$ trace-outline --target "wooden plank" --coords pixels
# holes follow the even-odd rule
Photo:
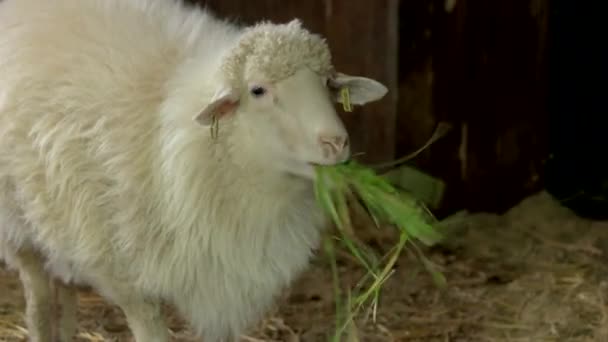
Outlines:
[[[399,5],[399,64],[398,68],[399,82],[399,93],[396,123],[396,156],[402,156],[407,155],[423,146],[432,135],[438,123],[433,111],[433,102],[434,74],[432,56],[432,50],[434,38],[433,15],[435,11],[433,0],[418,0],[416,1],[401,1]],[[431,149],[427,149],[417,156],[411,163],[422,168],[426,168],[430,160]]]
[[[352,135],[354,151],[366,153],[361,159],[366,162],[379,162],[394,159],[395,130],[398,89],[397,67],[398,63],[398,0],[325,0],[331,7],[326,16],[326,34],[331,45],[336,67],[346,73],[355,74],[377,79],[389,88],[389,92],[383,100],[359,108],[349,115],[343,115],[347,126]]]
[[[212,10],[220,16],[230,18],[240,23],[251,24],[261,20],[271,20],[277,22],[287,22],[295,18],[299,18],[307,28],[316,33],[323,33],[325,29],[325,19],[323,14],[326,10],[326,6],[323,0],[290,1],[280,0],[258,0],[254,1],[238,0],[190,0],[190,2],[197,3]]]
[[[547,120],[544,102],[544,77],[541,71],[544,56],[543,45],[544,23],[541,15],[533,11],[529,0],[496,1],[474,0],[458,0],[454,13],[441,13],[439,28],[440,39],[437,43],[434,58],[436,81],[434,99],[436,114],[440,119],[446,119],[458,126],[466,125],[467,137],[461,136],[459,140],[466,140],[466,153],[459,153],[456,148],[460,143],[453,140],[454,146],[443,151],[450,161],[443,162],[445,170],[453,170],[455,166],[452,157],[458,155],[464,166],[460,175],[459,201],[463,201],[462,194],[466,195],[465,206],[472,210],[502,211],[515,204],[524,196],[541,188],[538,172],[546,155]],[[454,180],[454,174],[445,176]],[[542,12],[545,2],[540,2]]]
[[[422,160],[418,163],[423,170],[446,181],[446,189],[441,208],[434,213],[439,217],[443,217],[463,208],[467,207],[465,185],[462,176],[468,166],[466,161],[462,160],[463,136],[463,121],[460,115],[465,101],[466,87],[463,83],[466,74],[463,66],[466,60],[465,35],[466,10],[467,0],[458,0],[455,7],[451,7],[446,11],[446,0],[431,0],[429,6],[431,14],[428,23],[419,23],[423,25],[429,25],[431,38],[428,46],[430,58],[432,78],[431,95],[427,95],[431,98],[431,112],[427,114],[432,117],[434,126],[442,120],[452,124],[453,128],[448,135],[429,147]],[[406,127],[398,126],[397,131],[418,130],[418,127]]]

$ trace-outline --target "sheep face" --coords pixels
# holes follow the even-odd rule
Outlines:
[[[275,166],[278,171],[314,179],[314,164],[331,165],[343,162],[350,158],[349,135],[335,109],[335,102],[341,102],[340,88],[349,87],[352,104],[362,104],[380,99],[387,91],[383,85],[371,79],[346,75],[339,73],[329,76],[320,75],[306,67],[302,67],[287,78],[273,82],[268,80],[261,74],[249,74],[244,85],[239,90],[225,87],[219,91],[210,105],[195,118],[201,125],[211,125],[214,118],[230,115],[244,128],[242,133],[248,135],[248,144],[241,148],[250,149],[249,153],[262,163]]]
[[[378,100],[386,94],[387,88],[378,82],[364,77],[351,76],[334,72],[329,48],[325,40],[303,28],[299,19],[283,24],[266,22],[247,28],[234,46],[222,60],[221,77],[225,83],[217,89],[214,98],[195,118],[201,125],[211,125],[216,119],[228,116],[233,118],[240,128],[241,141],[247,143],[239,148],[266,165],[276,166],[277,171],[290,173],[314,179],[314,164],[330,165],[346,161],[351,154],[348,134],[334,107],[335,102],[341,102],[340,90],[348,87],[352,104],[359,105]]]

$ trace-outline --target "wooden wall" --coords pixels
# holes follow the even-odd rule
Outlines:
[[[502,0],[498,1],[476,0],[421,0],[401,2],[400,77],[400,99],[398,113],[398,131],[410,133],[397,140],[397,154],[404,154],[423,144],[439,121],[448,121],[456,129],[431,148],[416,161],[421,168],[445,179],[448,183],[448,192],[443,206],[444,212],[460,209],[502,211],[517,203],[525,196],[541,189],[543,164],[547,157],[548,118],[546,108],[546,44],[548,8],[548,0]]]
[[[434,51],[438,78],[436,88],[436,116],[467,126],[466,138],[467,146],[466,172],[462,176],[462,191],[468,198],[468,205],[471,209],[484,210],[505,210],[516,203],[522,197],[542,187],[541,177],[544,162],[547,157],[548,121],[546,109],[546,36],[548,3],[544,0],[516,0],[504,1],[462,0],[445,21],[438,18],[440,39]],[[458,45],[441,44],[441,39],[448,41],[458,41]]]

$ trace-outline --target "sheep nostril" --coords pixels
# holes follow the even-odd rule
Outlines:
[[[328,137],[322,136],[319,140],[323,148],[325,157],[327,158],[337,156],[343,153],[345,149],[347,149],[349,145],[349,138],[342,136],[336,136]]]
[[[323,150],[324,154],[323,152],[325,158],[328,158],[337,153],[337,149],[335,145],[334,144],[330,142],[324,141],[323,143],[322,141]]]
[[[348,147],[349,145],[349,140],[348,138],[344,138],[342,141],[342,147],[343,149]]]
[[[342,153],[343,152],[348,148],[349,143],[349,139],[346,137],[336,137],[334,140],[335,153],[338,154]]]

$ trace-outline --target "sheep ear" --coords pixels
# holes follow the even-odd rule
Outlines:
[[[379,100],[385,96],[388,91],[387,87],[375,80],[368,78],[337,73],[331,82],[331,87],[338,90],[335,94],[335,101],[339,103],[343,103],[343,98],[340,89],[347,87],[349,91],[350,102],[354,105],[363,105],[367,103]]]
[[[219,119],[234,112],[238,105],[238,97],[235,91],[229,88],[222,88],[213,96],[211,100],[193,119],[201,125],[204,126],[210,126],[213,122],[213,118]]]

